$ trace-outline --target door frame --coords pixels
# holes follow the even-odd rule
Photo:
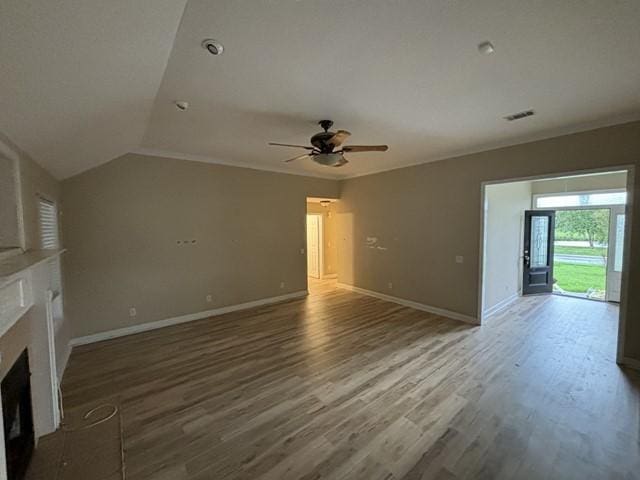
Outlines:
[[[625,225],[628,220],[624,206],[618,205],[608,207],[610,212],[609,221],[608,244],[606,272],[606,276],[605,301],[610,302],[618,302],[618,300],[611,300],[609,284],[610,277],[615,271],[615,257],[617,253],[617,248],[615,245],[617,215],[621,214],[625,215]],[[614,246],[613,251],[613,256],[611,253],[611,245],[612,241]],[[622,246],[623,250],[623,258],[625,245],[624,242]],[[622,272],[620,272],[620,278],[622,278]],[[624,233],[626,239],[626,229]],[[624,263],[623,265],[623,271],[624,269]]]
[[[524,223],[522,245],[522,287],[520,293],[523,297],[525,295],[549,294],[553,293],[554,253],[555,219],[555,210],[547,209],[530,209],[524,211]],[[547,259],[545,267],[535,267],[531,267],[532,252],[531,237],[533,221],[532,217],[541,217],[549,219],[547,230]],[[531,285],[530,281],[532,274],[539,274],[543,272],[537,271],[531,272],[536,268],[539,270],[542,268],[546,269],[546,281],[543,292],[539,284],[535,285]],[[524,290],[528,290],[526,294]]]
[[[318,239],[319,245],[318,252],[319,260],[318,258],[319,270],[319,279],[323,279],[325,274],[324,273],[324,217],[323,213],[311,213],[307,212],[305,218],[305,249],[307,256],[305,256],[305,260],[307,259],[308,253],[307,223],[307,216],[314,216],[318,217]],[[305,265],[306,276],[309,277],[308,266],[308,261],[306,261]]]
[[[611,237],[611,218],[613,210],[627,207],[622,205],[595,205],[593,206],[553,207],[553,211],[596,210],[609,210],[610,214],[609,219],[609,223],[608,236]],[[591,191],[570,192],[559,194],[556,196],[567,195],[585,194],[596,193],[615,193],[627,191],[623,189],[610,189],[608,190]],[[594,300],[609,302],[609,288],[608,284],[609,276],[609,264],[610,256],[607,252],[607,259],[605,265],[605,300]],[[545,210],[547,207],[538,209],[535,205],[537,198],[547,196],[547,194],[534,194],[532,210]],[[625,239],[627,235],[626,228],[625,230]],[[624,253],[624,244],[623,246],[623,255]],[[563,295],[567,297],[571,295]]]
[[[489,181],[482,181],[480,185],[480,222],[478,272],[478,295],[477,304],[478,318],[480,325],[486,317],[483,312],[483,305],[485,285],[485,270],[484,266],[486,242],[486,216],[485,207],[487,186],[511,183],[523,181],[530,181],[588,174],[627,171],[627,202],[625,206],[626,219],[623,258],[623,268],[621,282],[621,299],[619,308],[618,331],[618,340],[616,356],[616,363],[625,364],[636,368],[640,367],[634,360],[626,358],[624,350],[626,331],[628,304],[628,283],[630,252],[630,244],[633,219],[635,172],[635,165],[625,164],[623,165],[599,168],[557,172],[553,173],[520,177],[515,177]],[[532,208],[533,206],[533,194],[532,196]]]

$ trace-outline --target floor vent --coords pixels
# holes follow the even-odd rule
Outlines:
[[[520,112],[504,117],[504,118],[509,121],[519,120],[520,119],[532,116],[535,114],[534,110],[528,110]]]

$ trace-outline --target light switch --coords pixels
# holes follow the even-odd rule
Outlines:
[[[462,264],[464,261],[464,257],[459,255],[458,254],[455,258],[455,262],[459,264]]]

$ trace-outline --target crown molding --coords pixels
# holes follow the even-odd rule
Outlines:
[[[604,120],[548,130],[534,134],[522,136],[509,140],[500,141],[460,150],[446,154],[407,164],[374,170],[369,172],[349,175],[339,178],[339,180],[346,180],[421,165],[434,162],[458,158],[464,156],[492,151],[515,146],[577,134],[599,129],[617,126],[640,121],[640,112],[617,117],[613,119]]]
[[[244,162],[230,161],[202,155],[192,154],[162,149],[144,148],[135,148],[128,153],[143,155],[169,158],[213,164],[235,167],[291,175],[326,179],[337,181],[345,177],[332,176],[308,172],[293,172],[285,168],[268,166],[260,166]]]

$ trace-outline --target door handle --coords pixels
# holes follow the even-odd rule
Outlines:
[[[524,255],[524,258],[523,256],[525,263],[525,265],[528,266],[530,265],[530,257],[528,255]]]

